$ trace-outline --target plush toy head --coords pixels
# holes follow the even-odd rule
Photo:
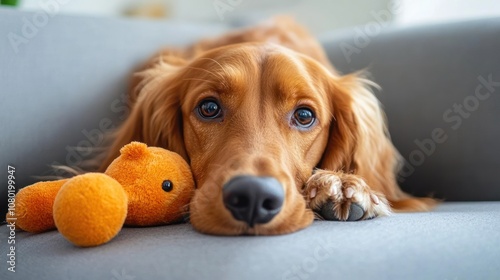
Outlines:
[[[120,182],[128,195],[128,215],[124,224],[138,226],[146,226],[157,225],[175,222],[182,219],[183,210],[189,203],[194,191],[194,183],[190,168],[183,158],[177,154],[161,148],[149,147],[145,144],[137,142],[133,142],[120,149],[121,155],[112,162],[105,173]]]

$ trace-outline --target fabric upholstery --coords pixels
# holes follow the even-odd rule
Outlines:
[[[8,228],[2,224],[0,236],[6,237],[0,243],[0,279],[325,279],[500,279],[500,202],[444,202],[435,212],[402,214],[360,222],[337,222],[317,221],[309,228],[289,235],[261,237],[221,237],[199,234],[188,224],[159,227],[123,229],[115,239],[103,246],[83,249],[73,246],[55,231],[36,235],[23,232],[16,232],[16,274],[6,270]],[[47,175],[51,163],[74,164],[86,157],[72,147],[97,144],[104,132],[121,121],[125,113],[123,96],[129,71],[163,45],[180,45],[227,30],[225,25],[199,25],[136,20],[109,19],[56,15],[15,51],[7,38],[9,33],[22,34],[23,27],[35,14],[0,9],[0,67],[0,115],[2,132],[0,136],[0,178],[6,178],[6,164],[16,166],[16,184],[18,188],[39,180],[33,176]],[[457,113],[452,112],[453,121],[443,119],[443,113],[470,99],[479,85],[487,89],[480,78],[500,81],[500,18],[406,29],[387,29],[373,37],[347,60],[339,46],[358,42],[359,31],[325,34],[322,41],[336,67],[346,73],[368,67],[374,79],[384,88],[377,94],[386,109],[394,142],[408,162],[414,149],[425,153],[424,161],[403,177],[403,188],[412,193],[423,194],[435,192],[436,196],[450,200],[500,200],[499,176],[500,162],[499,136],[500,88],[492,86],[491,95],[480,103],[457,128]],[[440,133],[434,149],[425,139],[432,137],[435,128],[442,128],[447,136],[444,142]],[[7,191],[2,180],[0,201],[6,201]],[[427,147],[425,151],[416,144],[415,140]]]
[[[393,141],[407,163],[399,177],[404,189],[411,193],[419,195],[433,195],[448,200],[500,200],[500,150],[499,146],[500,132],[500,54],[500,18],[488,19],[430,26],[425,26],[402,29],[392,28],[375,33],[366,32],[368,25],[359,27],[350,32],[326,34],[321,37],[329,57],[335,66],[345,73],[366,69],[371,74],[371,78],[381,86],[381,91],[376,91],[378,97],[385,108]]]
[[[55,231],[39,234],[17,233],[16,238],[19,242],[16,248],[18,259],[15,273],[6,271],[5,239],[2,244],[0,279],[72,279],[233,279],[453,279],[498,279],[500,272],[498,261],[500,257],[500,202],[467,202],[463,203],[446,203],[431,213],[403,214],[359,222],[341,222],[317,221],[310,227],[296,233],[279,236],[261,236],[219,237],[196,233],[189,224],[146,228],[125,228],[110,243],[97,247],[84,249],[73,246]],[[6,227],[1,227],[1,236],[7,236]]]

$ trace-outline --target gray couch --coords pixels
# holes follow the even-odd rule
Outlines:
[[[144,228],[125,228],[112,242],[100,247],[83,249],[74,247],[55,231],[36,235],[20,232],[15,233],[15,273],[8,272],[9,230],[4,224],[1,229],[0,279],[377,279],[500,279],[500,145],[500,18],[433,26],[426,26],[408,29],[385,29],[379,34],[363,34],[363,28],[320,36],[330,58],[339,69],[346,73],[368,67],[373,79],[383,87],[377,94],[386,109],[392,138],[407,162],[400,177],[404,190],[419,195],[432,194],[446,201],[433,212],[402,214],[360,222],[337,222],[317,221],[309,228],[289,235],[266,237],[221,237],[198,234],[189,224]],[[118,125],[125,114],[123,96],[126,91],[128,73],[139,63],[163,45],[181,45],[201,37],[223,32],[227,26],[62,16],[47,17],[47,22],[33,22],[34,14],[0,9],[0,112],[1,186],[2,202],[7,198],[7,165],[15,166],[17,188],[38,180],[35,176],[49,175],[49,164],[77,164],[87,155],[73,146],[95,145],[106,128],[102,120]],[[6,210],[6,204],[2,203],[2,213]]]

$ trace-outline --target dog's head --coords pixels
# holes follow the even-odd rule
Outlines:
[[[267,43],[242,43],[219,48],[207,52],[190,61],[171,63],[166,59],[141,74],[142,79],[131,98],[133,102],[131,114],[118,132],[114,150],[133,140],[167,148],[180,154],[190,163],[197,186],[195,195],[190,205],[191,221],[195,228],[206,233],[230,235],[243,234],[279,234],[295,231],[309,225],[313,219],[313,212],[307,208],[301,190],[315,167],[350,170],[368,168],[375,163],[376,155],[369,156],[370,143],[383,136],[383,123],[377,102],[360,79],[353,75],[338,76],[315,60],[286,48]]]

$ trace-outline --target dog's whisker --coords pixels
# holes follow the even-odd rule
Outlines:
[[[219,62],[212,58],[206,57],[202,57],[198,59],[203,60],[209,60],[217,64],[221,69],[221,70],[225,71],[225,69]]]
[[[188,66],[185,68],[196,70],[200,70],[205,72],[216,77],[217,78],[221,79],[222,81],[223,76],[218,72],[214,72],[207,69],[202,68],[198,67]]]
[[[224,77],[224,75],[228,77],[232,77],[231,73],[228,72],[226,67],[223,67],[221,63],[220,63],[216,60],[212,58],[206,57],[202,57],[198,59],[201,60],[209,60],[217,64],[222,72],[222,73],[217,72],[219,76],[220,80],[220,82],[224,85],[222,86],[227,86],[226,81],[226,80]]]
[[[187,81],[191,80],[196,81],[201,81],[213,84],[217,84],[215,83],[217,82],[203,79],[191,78],[184,78],[183,80]]]

